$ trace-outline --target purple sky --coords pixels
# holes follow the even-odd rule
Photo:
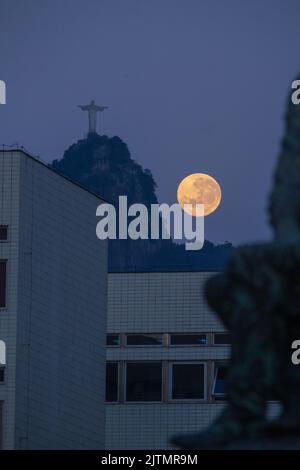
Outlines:
[[[110,106],[101,116],[100,133],[120,136],[128,145],[134,159],[151,169],[158,184],[159,202],[175,203],[177,186],[183,177],[194,172],[206,172],[217,179],[223,189],[223,200],[218,210],[206,219],[205,237],[215,242],[230,241],[234,243],[263,239],[269,236],[265,207],[283,128],[282,118],[285,98],[291,82],[300,69],[299,53],[300,33],[299,23],[300,4],[298,0],[48,0],[0,0],[0,78],[7,83],[7,105],[0,107],[0,144],[12,144],[16,141],[47,161],[61,157],[66,148],[84,135],[87,129],[87,116],[75,106],[86,103],[93,98],[100,104]]]

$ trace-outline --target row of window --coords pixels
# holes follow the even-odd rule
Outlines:
[[[6,283],[7,265],[7,261],[5,260],[0,260],[0,308],[5,308],[6,306]],[[9,241],[8,240],[8,226],[6,225],[0,225],[0,243]]]
[[[7,283],[6,279],[7,275],[7,260],[0,259],[0,308],[6,308],[6,295]],[[0,340],[0,383],[5,381],[5,377],[6,353],[6,346],[4,341]],[[0,243],[8,241],[8,225],[0,225]],[[1,441],[1,434],[0,436],[0,443]],[[0,408],[1,411],[1,405]]]
[[[214,377],[209,391],[208,389],[208,379],[207,362],[201,362],[142,362],[107,362],[106,367],[106,401],[111,403],[120,401],[129,402],[152,402],[194,400],[198,400],[202,401],[207,399],[208,395],[214,399],[225,399],[224,386],[227,368],[226,364],[218,363],[214,364]]]
[[[2,450],[3,446],[3,403],[5,402],[1,401],[0,402],[0,450]]]
[[[123,335],[117,334],[108,334],[106,342],[108,347],[133,346],[197,346],[210,345],[209,336],[211,335],[200,333],[189,333],[181,334],[175,333],[177,334],[127,334]],[[212,345],[226,345],[230,344],[230,335],[227,333],[215,333],[213,336]]]

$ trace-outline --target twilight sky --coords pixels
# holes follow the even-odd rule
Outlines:
[[[61,157],[65,149],[87,132],[87,116],[75,106],[85,104],[94,98],[98,104],[110,106],[101,116],[100,133],[119,136],[127,143],[133,158],[152,171],[157,184],[160,202],[176,203],[176,189],[181,179],[191,173],[205,172],[217,179],[223,190],[223,200],[218,210],[205,219],[205,236],[213,242],[231,241],[235,244],[267,238],[270,234],[265,213],[267,193],[270,189],[272,174],[278,153],[283,127],[284,102],[292,80],[300,69],[299,53],[300,33],[300,0],[45,0],[0,0],[0,78],[7,83],[7,105],[0,107],[0,144],[12,144],[17,142],[46,161]]]

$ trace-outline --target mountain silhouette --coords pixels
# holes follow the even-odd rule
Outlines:
[[[131,157],[128,147],[120,138],[115,136],[110,138],[93,133],[69,147],[64,153],[62,159],[53,161],[51,165],[55,170],[97,194],[118,209],[118,199],[120,195],[126,195],[128,199],[128,206],[135,203],[141,203],[150,208],[151,204],[157,204],[156,185],[150,169],[144,169]],[[184,244],[177,244],[170,240],[128,240],[109,240],[109,271],[135,271],[214,270],[222,269],[233,249],[230,243],[217,246],[206,240],[201,251],[186,251]]]

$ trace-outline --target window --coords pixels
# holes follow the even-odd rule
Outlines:
[[[214,379],[212,395],[217,399],[220,399],[225,397],[225,383],[227,371],[227,366],[225,365],[217,365],[215,368],[215,375]]]
[[[108,334],[106,340],[106,342],[107,346],[112,347],[116,347],[120,346],[120,335]]]
[[[214,344],[217,345],[230,345],[231,343],[231,338],[229,333],[219,333],[214,335]]]
[[[126,402],[131,402],[162,401],[162,364],[159,362],[142,362],[130,363],[130,362],[126,364]]]
[[[118,363],[116,362],[108,362],[106,365],[106,401],[109,402],[114,402],[118,401],[118,389],[119,385],[118,383],[119,370]]]
[[[207,343],[207,335],[205,334],[173,334],[171,335],[170,336],[170,345],[173,346],[179,346],[206,345]]]
[[[6,346],[4,341],[0,340],[0,382],[4,382],[5,376],[6,357]]]
[[[171,400],[199,400],[205,398],[205,365],[202,363],[172,363],[171,366]]]
[[[7,264],[6,260],[0,260],[0,308],[4,308],[6,305],[6,264]]]
[[[127,335],[126,340],[126,345],[129,346],[161,346],[162,344],[162,335],[160,334],[133,334],[131,335]]]
[[[6,225],[0,225],[0,242],[7,241],[8,239],[8,226]]]

